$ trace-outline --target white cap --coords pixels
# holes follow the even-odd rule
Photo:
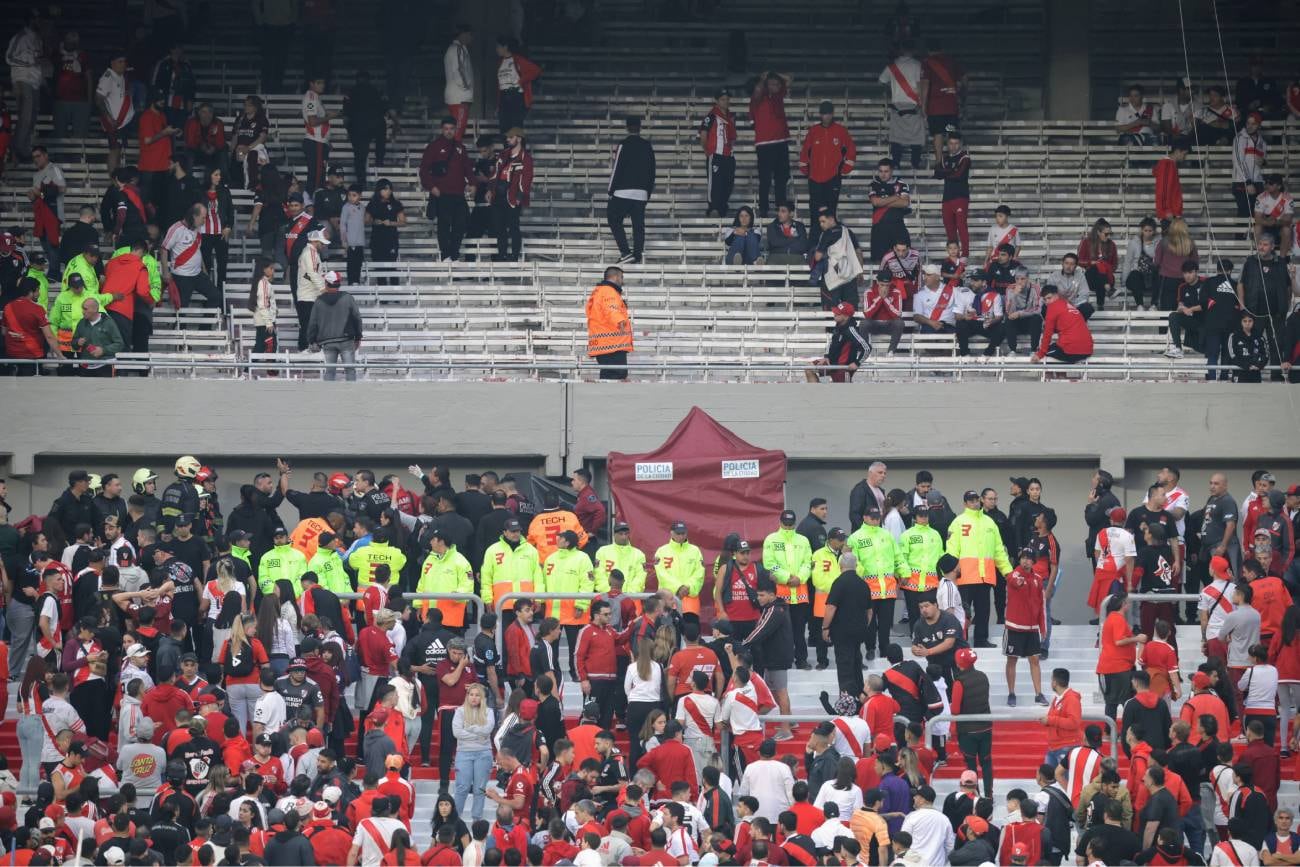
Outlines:
[[[307,240],[310,242],[318,241],[324,243],[329,243],[329,238],[323,230],[317,230],[310,233]]]
[[[337,805],[341,798],[342,792],[340,787],[331,785],[324,788],[322,792],[322,800],[332,805]]]
[[[47,816],[43,816],[39,821],[38,826],[39,830],[54,830],[56,826],[55,820]]]
[[[147,656],[149,652],[147,648],[141,644],[132,644],[127,650],[125,655],[129,658],[139,658]]]
[[[939,265],[930,263],[923,266],[922,270],[923,274],[928,275],[939,276],[941,273],[941,269]]]
[[[121,848],[114,846],[107,849],[103,854],[105,863],[109,865],[121,865],[125,863],[125,856]]]
[[[333,286],[341,285],[342,279],[338,272],[334,270],[331,270],[324,273],[324,280],[326,284]]]

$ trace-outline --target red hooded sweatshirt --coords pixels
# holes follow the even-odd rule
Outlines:
[[[159,737],[176,728],[176,714],[181,710],[193,711],[194,703],[188,694],[171,683],[162,683],[146,693],[141,705],[142,712],[152,719],[159,728]]]
[[[1093,351],[1093,339],[1086,322],[1077,309],[1066,300],[1059,297],[1047,305],[1044,326],[1038,354],[1045,355],[1054,337],[1058,346],[1062,352],[1074,355],[1091,355]]]
[[[136,301],[141,298],[141,303],[151,303],[152,298],[147,267],[139,256],[133,253],[125,253],[108,260],[105,266],[105,275],[100,291],[121,297],[109,304],[108,310],[133,319]]]

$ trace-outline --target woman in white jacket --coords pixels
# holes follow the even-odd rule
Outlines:
[[[444,96],[448,112],[455,120],[455,140],[462,141],[474,95],[474,72],[471,54],[469,47],[472,42],[472,32],[467,24],[457,24],[455,35],[444,55]]]
[[[405,660],[398,660],[398,676],[391,678],[388,683],[395,688],[398,698],[395,710],[401,714],[405,721],[406,740],[409,745],[417,742],[421,726],[421,685],[413,673],[409,662]]]

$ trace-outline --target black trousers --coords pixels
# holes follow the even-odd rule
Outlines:
[[[1104,699],[1104,706],[1105,714],[1113,718],[1117,718],[1117,712],[1134,694],[1131,683],[1131,670],[1119,673],[1099,675]]]
[[[817,662],[820,666],[829,664],[829,645],[822,635],[823,622],[824,618],[820,616],[814,616],[810,618],[810,630],[812,633]]]
[[[120,335],[124,342],[123,351],[133,351],[133,346],[132,339],[134,332],[134,328],[131,320],[124,315],[115,311],[108,310],[107,313],[117,327]]]
[[[362,246],[352,246],[347,248],[346,257],[346,262],[347,280],[349,285],[360,284],[365,255],[365,248]]]
[[[1190,348],[1199,351],[1200,346],[1199,319],[1194,315],[1189,315],[1174,311],[1169,314],[1168,321],[1170,338],[1174,347],[1183,348],[1184,331],[1186,333],[1187,343]]]
[[[1146,303],[1156,303],[1154,287],[1154,279],[1155,275],[1134,270],[1127,277],[1125,283],[1126,287],[1134,299],[1135,304],[1142,306]]]
[[[452,727],[455,708],[445,708],[438,710],[440,721],[438,756],[439,778],[439,792],[444,793],[450,790],[450,772],[456,747],[456,743],[453,733]]]
[[[1004,331],[1003,322],[994,323],[986,327],[979,319],[974,320],[960,320],[956,322],[956,334],[959,347],[959,355],[964,356],[971,354],[969,345],[971,338],[983,338],[988,342],[983,355],[990,356],[996,355],[997,349],[1003,339]]]
[[[420,732],[418,738],[419,748],[422,764],[428,766],[433,727],[439,724],[438,697],[439,691],[439,681],[435,676],[418,675],[427,700],[427,708],[422,717]],[[408,743],[408,752],[413,752]]]
[[[201,236],[201,255],[208,273],[216,275],[215,286],[219,289],[224,289],[229,253],[229,243],[219,235],[210,235],[206,234]]]
[[[990,603],[989,585],[983,583],[959,585],[959,591],[962,599],[963,605],[972,611],[971,622],[974,628],[972,639],[976,644],[988,642]]]
[[[789,143],[785,141],[756,145],[757,162],[759,178],[759,216],[766,218],[769,214],[770,194],[775,187],[775,196],[777,203],[787,200],[790,166]]]
[[[596,701],[599,708],[598,724],[603,729],[610,729],[615,710],[616,696],[622,692],[622,679],[614,680],[606,679],[600,680],[594,679],[589,681],[591,686],[590,698]]]
[[[861,639],[836,639],[834,644],[837,679],[840,690],[856,697],[863,693],[864,685],[861,650],[863,642]]]
[[[645,215],[647,202],[610,196],[607,205],[607,224],[622,257],[631,255],[639,259],[643,256],[645,237]],[[623,222],[629,217],[632,223],[632,243],[629,247]]]
[[[992,751],[993,731],[991,727],[982,731],[959,733],[958,742],[968,770],[976,771],[978,761],[983,778],[985,797],[992,797],[994,777],[991,755]]]
[[[709,157],[707,172],[708,183],[707,188],[708,200],[706,215],[714,211],[719,217],[727,217],[729,208],[729,200],[733,189],[736,163],[734,157],[714,154]]]
[[[275,353],[278,348],[277,332],[269,329],[265,326],[258,325],[255,330],[255,343],[253,351],[261,353]]]
[[[261,67],[262,93],[282,92],[286,59],[288,52],[287,43],[293,30],[292,26],[273,26],[265,25],[260,28],[262,38]]]
[[[629,742],[629,768],[634,767],[644,752],[641,741],[640,734],[641,729],[652,710],[662,707],[659,702],[638,702],[628,702],[626,723]]]
[[[809,215],[808,229],[810,245],[815,248],[820,235],[820,227],[818,223],[818,212],[821,207],[827,207],[833,211],[837,210],[842,184],[842,178],[839,174],[830,180],[825,182],[808,181]]]
[[[925,594],[919,591],[901,590],[903,596],[909,624],[913,625],[917,623],[919,618],[919,601]]]
[[[308,327],[314,302],[306,301],[295,301],[294,304],[296,310],[299,327],[297,343],[299,351],[305,351],[308,345],[307,338]]]
[[[373,144],[377,161],[382,164],[386,153],[386,129],[381,128],[372,132],[357,132],[350,135],[350,140],[354,151],[353,160],[355,182],[361,185],[363,189],[367,189],[368,163],[369,153]]]
[[[626,693],[622,687],[624,683],[627,670],[631,662],[630,657],[620,655],[617,660],[617,674],[613,698],[613,714],[619,719],[626,723],[628,702]]]
[[[201,271],[197,274],[188,276],[172,275],[181,298],[182,306],[189,307],[195,293],[201,295],[205,298],[205,307],[220,309],[224,308],[224,297],[220,286],[213,284],[207,273]]]
[[[132,322],[131,344],[133,352],[148,352],[150,340],[152,333],[152,309],[138,304]]]
[[[1107,277],[1095,266],[1089,266],[1085,272],[1085,279],[1090,289],[1093,293],[1096,299],[1096,310],[1104,310],[1107,293]]]
[[[874,648],[878,646],[879,656],[883,658],[891,641],[891,631],[894,621],[895,599],[872,599],[871,609],[874,615],[871,621],[867,625],[867,636],[865,640],[866,651],[869,655],[875,652]]]
[[[996,618],[998,624],[1002,624],[1005,618],[1006,596],[1006,591],[1005,578],[998,576],[993,587],[993,608]],[[1049,358],[1051,351],[1049,348]]]
[[[1005,338],[1010,352],[1016,352],[1020,334],[1029,337],[1029,345],[1028,350],[1031,352],[1036,350],[1040,341],[1043,319],[1041,315],[1036,314],[1006,321]]]
[[[578,635],[582,628],[582,625],[566,625],[562,626],[568,648],[569,673],[572,679],[577,680],[576,669],[576,646]],[[557,672],[557,678],[561,672]]]
[[[459,260],[461,243],[465,235],[468,218],[468,209],[464,196],[450,195],[441,195],[435,199],[435,211],[437,222],[437,235],[440,255],[444,260],[448,259]]]
[[[324,175],[330,152],[330,144],[304,138],[301,143],[302,152],[306,166],[306,177],[307,189],[312,190],[319,189],[324,179]]]
[[[493,215],[497,245],[498,255],[504,257],[508,255],[516,259],[520,256],[522,245],[522,236],[520,224],[521,209],[508,206],[504,195],[498,195],[493,201]]]
[[[627,380],[629,375],[626,367],[628,354],[626,351],[618,351],[595,356],[595,360],[601,367],[599,378],[603,380]]]
[[[795,668],[807,664],[808,650],[807,633],[811,615],[811,602],[792,604],[788,607],[793,635]]]
[[[499,93],[498,109],[499,131],[503,135],[514,127],[523,127],[528,112],[522,90],[512,89]]]

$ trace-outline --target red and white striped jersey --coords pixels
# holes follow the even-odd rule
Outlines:
[[[726,693],[718,712],[717,721],[728,723],[733,734],[741,734],[752,731],[761,731],[762,727],[757,711],[758,705],[756,690],[752,682],[738,688],[733,688]]]
[[[1096,566],[1099,571],[1118,572],[1123,570],[1126,558],[1136,557],[1136,545],[1132,533],[1122,527],[1111,526],[1099,532],[1095,544]]]
[[[1293,214],[1293,200],[1290,194],[1282,191],[1276,197],[1266,191],[1260,193],[1256,201],[1255,210],[1256,216],[1276,219]]]
[[[1186,491],[1177,485],[1165,492],[1166,500],[1166,510],[1183,509],[1184,517],[1176,522],[1180,541],[1184,539],[1186,513],[1190,512],[1190,498]]]
[[[1258,131],[1252,136],[1244,127],[1236,136],[1233,147],[1233,183],[1263,183],[1263,170],[1267,155],[1267,147],[1262,134]]]
[[[326,116],[321,96],[313,91],[307,90],[302,100],[302,113],[305,131],[305,138],[311,141],[325,143],[329,141],[330,123]]]
[[[196,276],[202,270],[202,258],[199,254],[200,242],[199,234],[183,221],[177,221],[168,230],[163,240],[162,246],[169,254],[169,270],[177,276]]]
[[[1067,755],[1067,783],[1066,788],[1072,803],[1078,806],[1083,788],[1100,774],[1102,757],[1100,753],[1088,747],[1081,747],[1072,748]]]

